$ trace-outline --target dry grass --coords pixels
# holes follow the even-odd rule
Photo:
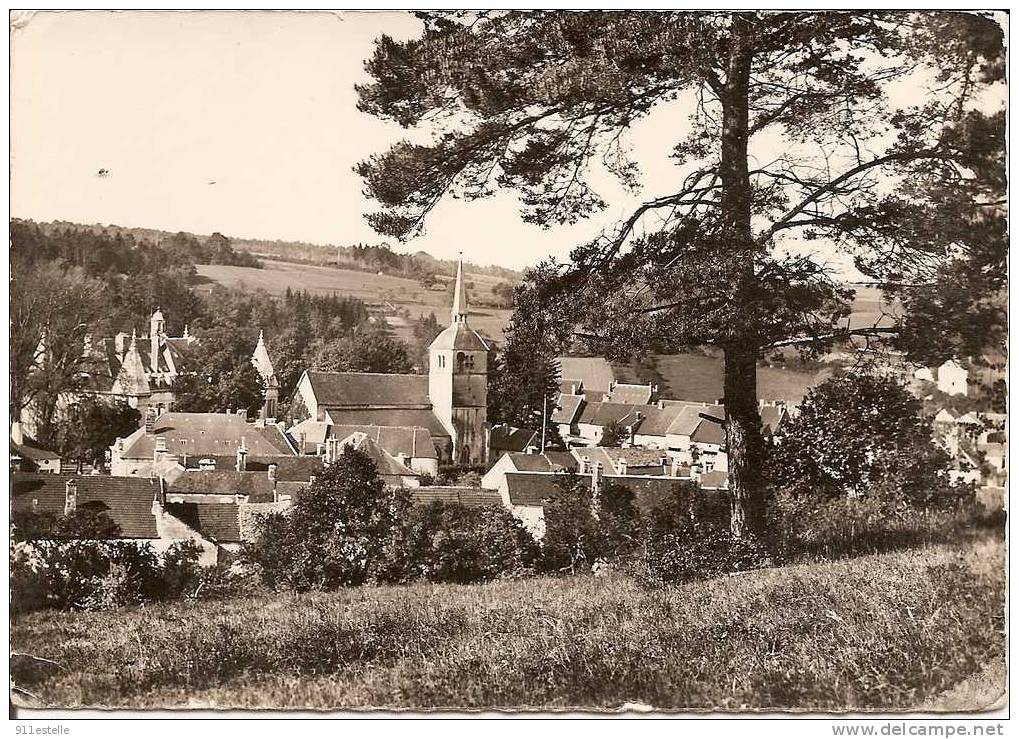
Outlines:
[[[468,708],[494,707],[613,708],[632,701],[670,709],[902,709],[921,704],[1003,654],[1004,547],[999,541],[985,540],[962,548],[944,546],[829,563],[775,568],[663,590],[644,590],[622,576],[507,581],[478,586],[418,585],[152,606],[105,613],[35,614],[13,621],[12,649],[60,663],[60,667],[21,656],[13,664],[15,682],[46,705]]]

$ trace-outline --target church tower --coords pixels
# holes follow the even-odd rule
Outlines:
[[[482,465],[486,462],[487,450],[485,427],[487,416],[487,361],[489,349],[486,343],[468,324],[468,308],[463,276],[462,258],[458,263],[450,325],[437,336],[429,347],[429,397],[434,413],[452,437],[451,459],[454,463],[468,465]]]

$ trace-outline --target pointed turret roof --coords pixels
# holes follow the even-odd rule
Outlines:
[[[272,377],[275,373],[271,360],[264,342],[264,337],[262,331],[260,331],[259,337],[251,360],[256,369],[263,378],[267,380]]]
[[[467,320],[468,306],[466,292],[464,285],[463,274],[463,261],[461,256],[458,261],[457,272],[455,282],[453,302],[451,312],[451,316],[454,322]]]
[[[122,364],[112,388],[114,394],[138,396],[151,394],[147,373],[137,347],[137,336],[133,333],[130,345],[124,356]]]

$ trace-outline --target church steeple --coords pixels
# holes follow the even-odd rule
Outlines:
[[[466,322],[467,318],[468,310],[466,291],[463,278],[463,261],[461,255],[458,262],[451,316],[453,323]]]

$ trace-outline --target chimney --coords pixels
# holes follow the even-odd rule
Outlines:
[[[660,399],[657,402],[657,406],[660,410],[665,408],[665,404],[664,400]]]
[[[65,504],[64,515],[67,516],[71,515],[75,512],[77,505],[77,482],[74,478],[67,480],[65,487]]]
[[[662,468],[662,473],[664,476],[668,476],[670,472],[670,465],[668,457],[663,456],[659,458],[659,464]]]
[[[270,463],[267,468],[267,474],[269,479],[275,482],[277,474],[277,463]]]
[[[306,434],[303,432],[301,432],[298,437],[298,454],[305,454],[304,450],[306,443]]]
[[[151,407],[146,407],[143,418],[144,418],[144,427],[147,434],[153,433],[156,416],[156,409]]]
[[[246,446],[245,438],[242,437],[240,446],[237,448],[236,457],[236,471],[243,472],[246,470],[246,458],[248,453],[248,449]]]
[[[580,463],[579,474],[586,474],[590,473],[591,469],[591,462],[589,456],[584,456],[580,458]]]
[[[624,476],[628,474],[628,465],[627,461],[622,457],[618,457],[616,465],[618,474]]]
[[[316,475],[312,474],[313,475],[309,475],[309,485],[314,485],[316,481]]]
[[[15,445],[22,445],[24,442],[24,436],[23,427],[20,421],[15,421],[11,423],[11,439]]]
[[[165,437],[160,436],[155,438],[155,453],[166,453],[168,450],[166,441]]]

